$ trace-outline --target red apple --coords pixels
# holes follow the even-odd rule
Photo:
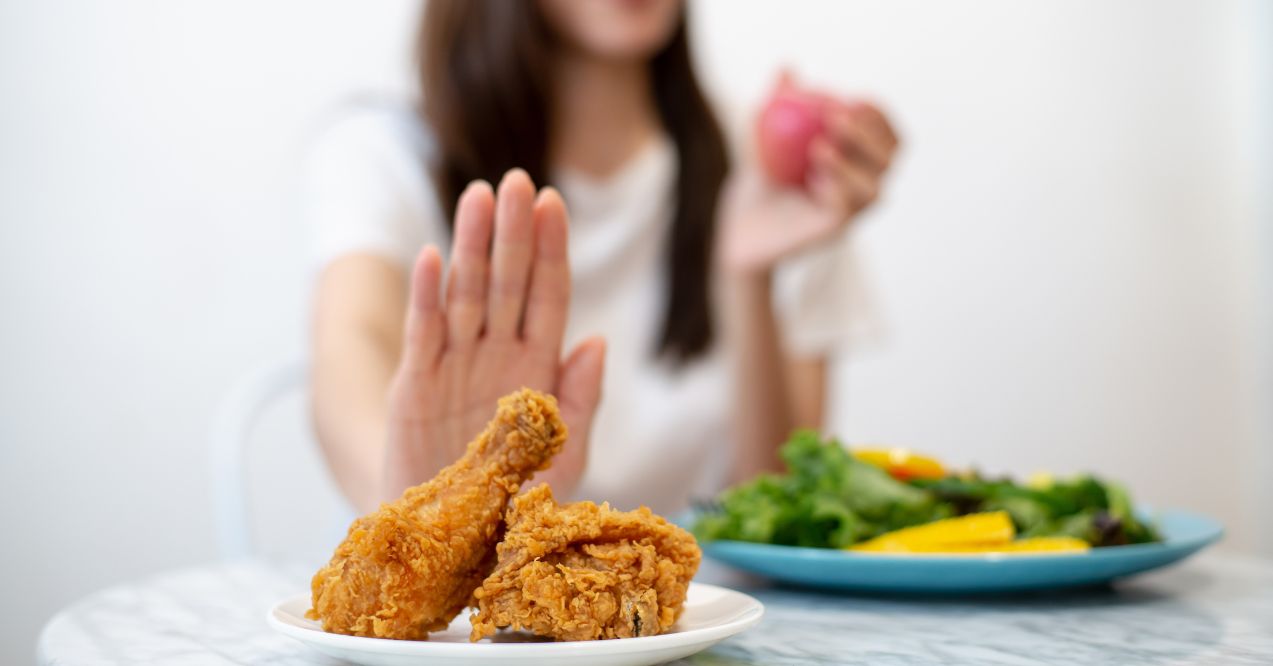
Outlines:
[[[757,121],[756,134],[759,156],[762,166],[771,179],[780,184],[792,186],[803,186],[809,171],[809,147],[813,140],[825,132],[825,117],[829,111],[839,108],[847,109],[848,105],[824,94],[802,90],[784,81],[776,89],[762,109]]]

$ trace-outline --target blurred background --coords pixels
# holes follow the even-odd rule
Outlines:
[[[749,113],[784,63],[818,86],[874,97],[893,113],[906,145],[885,199],[858,229],[867,274],[886,328],[880,343],[856,351],[837,365],[832,429],[848,441],[904,445],[991,471],[1094,471],[1125,481],[1145,504],[1187,507],[1218,516],[1230,529],[1222,548],[1273,553],[1273,288],[1273,4],[1260,2],[737,2],[697,0],[690,10],[701,74],[732,113]],[[255,368],[304,353],[309,293],[308,232],[297,220],[296,176],[306,143],[339,103],[360,95],[409,96],[409,41],[420,2],[196,2],[189,0],[0,2],[0,516],[3,522],[0,663],[29,662],[38,628],[57,608],[111,583],[217,558],[207,441],[215,409],[233,384]],[[303,401],[296,398],[253,440],[251,490],[265,537],[298,544],[338,506],[304,435]]]

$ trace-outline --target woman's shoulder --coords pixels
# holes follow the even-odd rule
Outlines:
[[[430,174],[432,142],[428,129],[408,103],[361,101],[332,108],[317,124],[306,147],[302,180],[303,212],[316,237],[315,261],[320,265],[342,254],[355,251],[377,253],[408,267],[421,246],[428,242],[440,242],[446,233]]]
[[[350,161],[357,163],[369,160],[405,162],[418,168],[425,168],[432,158],[434,142],[431,130],[412,104],[403,101],[387,99],[360,99],[341,104],[331,109],[319,119],[309,143],[311,159]]]

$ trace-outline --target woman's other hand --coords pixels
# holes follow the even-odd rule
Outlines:
[[[822,130],[808,145],[809,166],[799,187],[778,185],[761,171],[759,163],[744,162],[726,184],[722,197],[716,257],[717,269],[723,273],[723,334],[729,338],[737,374],[735,383],[736,443],[732,477],[740,480],[780,467],[776,448],[793,428],[822,426],[828,359],[816,356],[797,358],[786,355],[772,301],[773,272],[781,261],[815,245],[829,242],[878,197],[882,181],[897,148],[898,141],[886,117],[873,106],[828,104],[822,111]]]
[[[784,258],[828,239],[847,226],[880,195],[883,179],[898,148],[898,139],[887,117],[873,105],[862,101],[844,105],[833,105],[824,112],[825,133],[809,144],[810,171],[803,188],[782,187],[771,182],[755,163],[745,163],[726,185],[722,202],[720,236],[717,257],[722,268],[731,273],[766,273]]]
[[[404,488],[423,482],[462,455],[465,445],[491,419],[498,397],[523,386],[555,394],[570,432],[569,442],[542,476],[560,493],[569,494],[584,470],[591,422],[600,397],[605,347],[602,338],[586,339],[562,361],[562,345],[570,298],[571,280],[567,254],[567,212],[559,193],[548,187],[537,192],[527,173],[517,168],[504,176],[496,194],[486,182],[473,182],[460,197],[456,210],[451,257],[443,294],[443,264],[438,250],[431,245],[420,252],[411,275],[402,356],[390,386],[384,485],[385,498],[396,497]]]

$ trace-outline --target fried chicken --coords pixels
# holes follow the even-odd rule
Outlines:
[[[551,457],[559,451],[568,434],[553,397],[525,389],[500,399],[495,417],[467,449],[465,455],[428,482],[409,489],[398,500],[384,504],[375,512],[356,520],[328,564],[317,572],[312,581],[312,609],[306,613],[310,619],[321,620],[325,631],[351,635],[403,639],[427,639],[428,632],[442,629],[469,604],[472,593],[494,564],[494,551],[508,499],[533,472],[546,468]]]
[[[626,513],[585,501],[558,506],[548,485],[542,484],[513,499],[506,516],[506,533],[497,547],[498,560],[494,570],[474,593],[479,610],[471,616],[473,642],[495,633],[497,628],[510,627],[561,640],[585,640],[649,636],[665,632],[682,613],[688,585],[699,565],[701,553],[692,535],[644,507]]]

